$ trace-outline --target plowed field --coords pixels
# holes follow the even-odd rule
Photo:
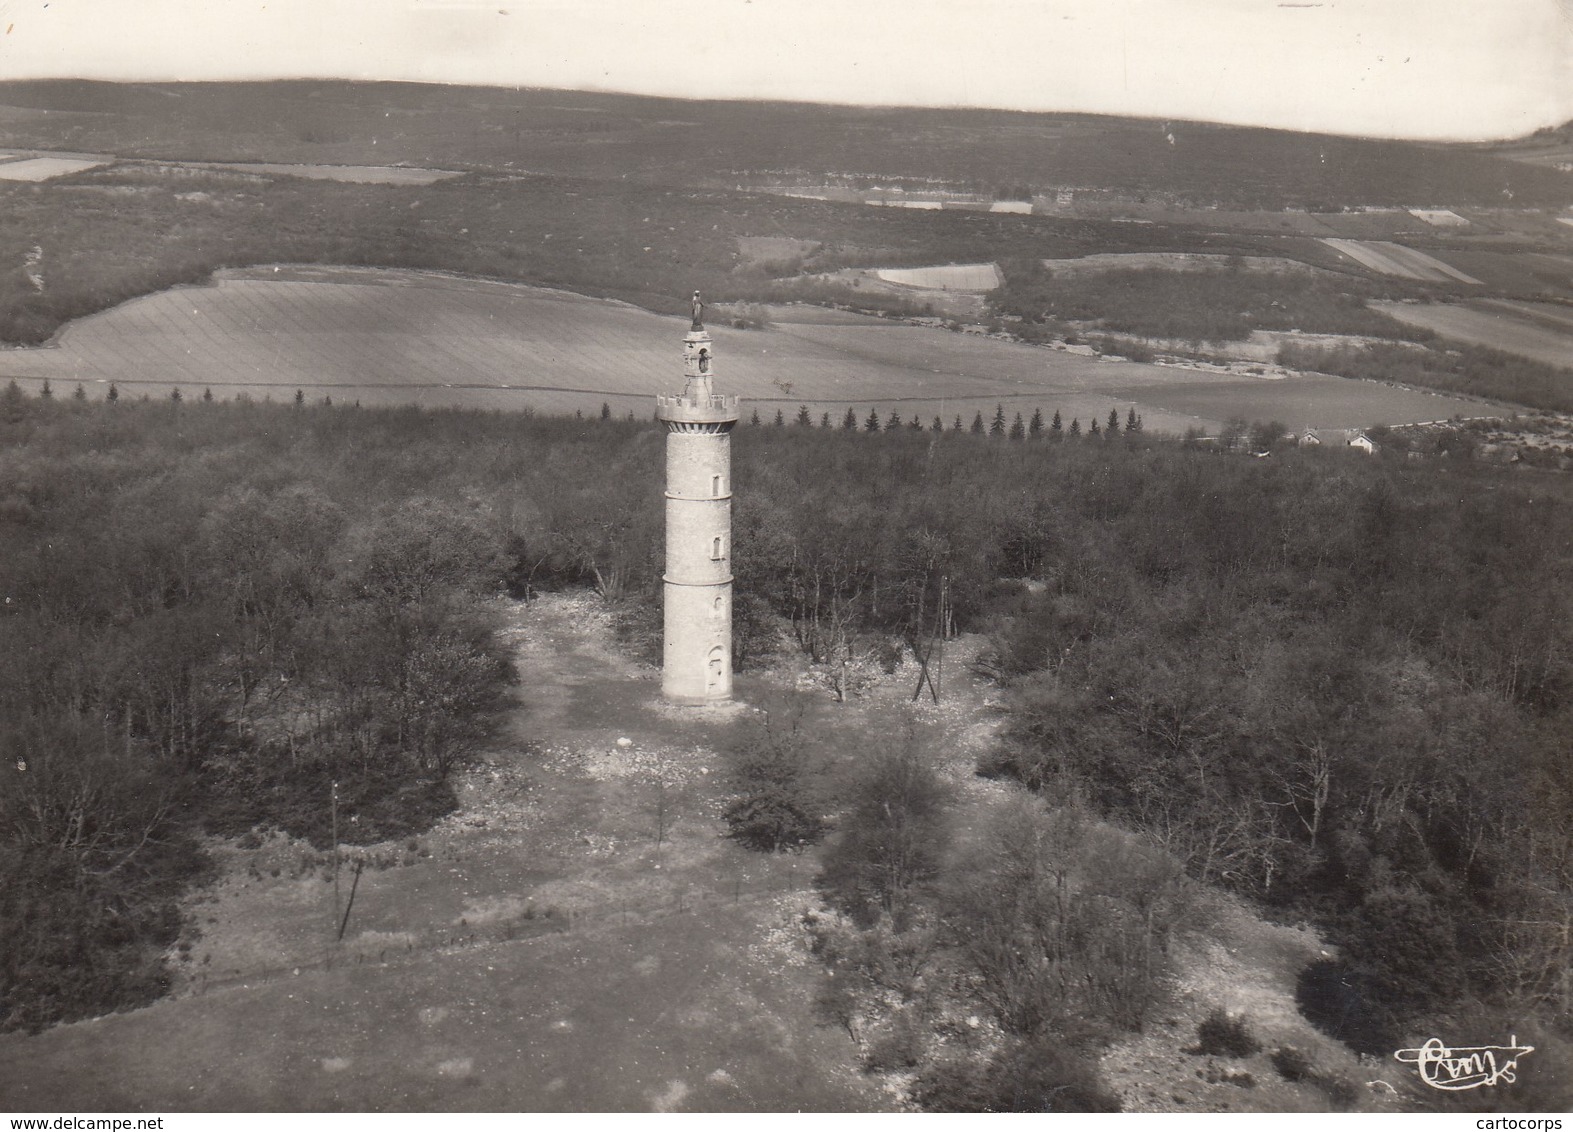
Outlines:
[[[999,287],[1003,281],[998,267],[992,263],[956,264],[917,268],[895,268],[878,270],[878,277],[887,282],[922,289],[986,292]]]
[[[1480,280],[1468,275],[1432,256],[1390,241],[1323,238],[1321,242],[1371,270],[1396,277],[1432,282],[1460,282],[1468,284],[1479,284]]]

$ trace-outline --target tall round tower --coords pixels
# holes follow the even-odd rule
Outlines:
[[[702,322],[703,305],[697,291],[693,297],[691,329],[684,338],[685,389],[680,395],[658,395],[657,416],[666,427],[666,563],[664,577],[663,696],[672,703],[696,705],[728,700],[732,694],[731,647],[731,493],[730,434],[738,419],[739,398],[716,395],[713,384],[713,343]]]

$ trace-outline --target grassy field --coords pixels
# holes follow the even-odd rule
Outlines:
[[[28,182],[39,182],[97,167],[102,162],[85,159],[73,159],[58,157],[39,157],[10,161],[0,160],[0,180]]]
[[[1445,338],[1484,346],[1562,367],[1573,365],[1573,308],[1550,304],[1493,300],[1483,300],[1478,302],[1439,304],[1377,303],[1378,308],[1406,323],[1432,330]]]
[[[209,168],[272,176],[284,176],[362,184],[403,185],[423,186],[462,175],[454,171],[387,166],[258,163],[239,163],[206,165],[194,163],[191,168]]]
[[[987,292],[999,286],[1003,279],[996,264],[989,263],[979,264],[955,264],[916,268],[900,268],[880,269],[877,274],[883,281],[914,288],[947,291]]]
[[[654,393],[679,385],[681,323],[630,306],[571,294],[429,273],[283,267],[224,273],[217,286],[176,288],[74,323],[50,347],[0,352],[0,378],[16,378],[35,390],[46,378],[60,397],[82,382],[96,400],[115,382],[122,396],[165,398],[177,387],[187,399],[212,389],[215,396],[290,399],[298,388],[313,400],[597,413],[604,402],[617,416],[649,414]],[[995,408],[1086,420],[1134,405],[1151,430],[1212,429],[1234,415],[1341,428],[1479,414],[1473,403],[1368,383],[1307,376],[1274,380],[1090,358],[1006,341],[807,307],[776,307],[769,330],[714,329],[720,379],[768,423],[778,409],[791,420],[801,404],[839,424],[846,410],[921,419],[991,416]]]

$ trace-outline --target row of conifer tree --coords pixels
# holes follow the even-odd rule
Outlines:
[[[1073,417],[1067,428],[1058,409],[1046,425],[1040,408],[1034,408],[1031,418],[1025,421],[1019,411],[1008,425],[1003,404],[998,404],[991,421],[986,424],[981,410],[976,413],[970,426],[964,429],[962,416],[957,414],[948,430],[941,416],[936,415],[927,427],[916,413],[908,422],[894,409],[882,421],[877,408],[870,409],[868,416],[860,422],[856,408],[848,407],[839,427],[844,431],[885,432],[900,430],[942,432],[962,432],[1016,440],[1041,438],[1045,435],[1056,440],[1067,434],[1073,437],[1080,436],[1083,430],[1079,418]],[[1087,431],[1091,435],[1116,435],[1123,431],[1118,408],[1111,408],[1106,421],[1102,425],[1096,417],[1091,418]],[[1125,415],[1123,429],[1126,434],[1142,431],[1142,417],[1130,406]],[[794,423],[799,426],[812,427],[814,422],[806,405],[800,405]],[[818,427],[828,429],[833,427],[829,411],[822,413]],[[786,422],[783,411],[778,409],[772,422],[774,426],[784,426]],[[752,411],[749,423],[757,427],[763,423],[757,408]]]

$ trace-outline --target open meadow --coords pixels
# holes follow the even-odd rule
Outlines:
[[[432,273],[276,266],[221,273],[214,286],[182,287],[138,299],[72,324],[48,347],[0,351],[0,376],[38,390],[46,379],[61,397],[81,382],[96,400],[114,383],[122,396],[203,396],[290,400],[298,389],[313,400],[593,414],[605,403],[617,416],[649,414],[654,394],[679,383],[681,323],[625,304],[554,291]],[[1029,418],[1035,409],[1085,421],[1134,407],[1150,431],[1214,430],[1231,417],[1279,419],[1293,426],[1354,427],[1480,415],[1481,403],[1384,385],[1315,375],[1253,376],[1099,359],[994,338],[809,307],[774,307],[766,330],[714,328],[721,380],[769,423],[778,409],[789,420],[805,405],[816,422],[827,412],[838,425],[850,407],[862,422],[870,411],[921,420],[990,417],[998,404]]]
[[[1573,306],[1499,300],[1481,300],[1476,302],[1439,304],[1378,303],[1377,308],[1405,323],[1434,331],[1445,338],[1484,346],[1562,367],[1573,365]]]

